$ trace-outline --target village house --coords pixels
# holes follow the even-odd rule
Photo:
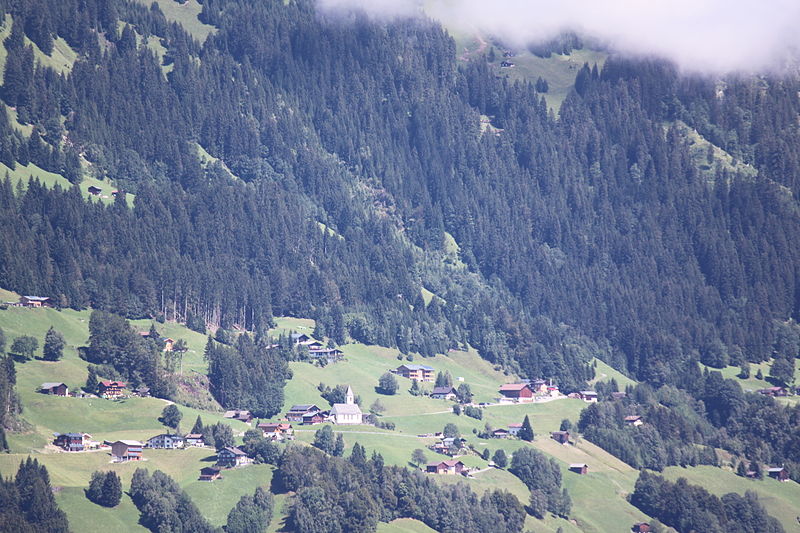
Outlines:
[[[783,397],[788,395],[788,391],[782,387],[776,386],[758,390],[759,394],[772,397]]]
[[[302,416],[302,425],[311,425],[323,423],[330,416],[330,412],[326,411],[319,411],[317,412],[307,413]]]
[[[262,431],[264,437],[273,441],[280,441],[293,438],[293,429],[290,423],[258,423],[257,428]]]
[[[245,452],[236,447],[225,447],[217,453],[217,466],[230,468],[249,465],[253,463],[253,459],[247,456]]]
[[[508,430],[501,428],[499,428],[494,430],[491,434],[492,438],[505,439],[511,434]]]
[[[570,435],[569,431],[556,431],[551,433],[551,438],[560,444],[569,444],[570,439]]]
[[[162,350],[166,352],[170,352],[174,349],[173,348],[175,342],[174,339],[167,337],[161,337],[159,340],[164,344],[164,349]]]
[[[438,453],[450,456],[459,455],[464,447],[465,441],[459,438],[447,437],[448,438],[443,438],[439,441],[429,446],[430,449]]]
[[[185,438],[175,434],[161,434],[150,438],[147,442],[147,447],[155,449],[175,449],[184,448],[185,442]]]
[[[789,481],[789,475],[788,470],[784,467],[777,467],[775,468],[769,468],[767,471],[768,476],[771,478],[776,479],[780,481]]]
[[[222,478],[221,469],[220,467],[212,466],[208,466],[210,467],[205,467],[200,470],[200,475],[198,479],[201,481],[208,481],[210,482]]]
[[[26,307],[33,308],[37,308],[49,305],[49,297],[42,297],[38,296],[24,295],[25,296],[20,296],[19,305]]]
[[[98,396],[107,399],[116,399],[122,397],[124,394],[124,389],[127,387],[125,382],[109,380],[103,380],[98,385]]]
[[[41,385],[40,390],[43,394],[47,394],[61,396],[69,396],[69,390],[66,384],[63,383],[47,382]]]
[[[352,389],[349,385],[345,394],[345,404],[335,403],[331,410],[330,415],[334,423],[344,425],[362,424],[363,418],[363,414],[359,406],[355,403]]]
[[[500,399],[501,402],[517,402],[521,403],[533,401],[534,394],[530,387],[527,383],[517,383],[515,384],[505,384],[500,387],[499,391],[502,397]]]
[[[140,386],[135,389],[134,388],[133,394],[136,396],[144,398],[145,397],[149,397],[150,395],[150,388],[144,385],[140,385]]]
[[[426,464],[426,472],[436,474],[447,474],[452,475],[463,474],[466,469],[464,463],[459,460],[447,460],[443,461],[430,463]]]
[[[631,426],[638,427],[636,426],[641,426],[643,423],[642,417],[638,415],[628,415],[630,416],[625,416],[624,421],[626,425]]]
[[[509,432],[510,435],[517,436],[522,427],[522,423],[510,423],[512,424],[508,424],[508,428]]]
[[[87,192],[92,195],[97,196],[102,192],[102,189],[93,185],[88,187]]]
[[[443,386],[441,387],[435,387],[431,393],[431,398],[435,399],[448,400],[452,400],[457,397],[457,393],[455,388],[451,386]]]
[[[598,393],[594,391],[585,390],[587,391],[579,391],[578,396],[579,398],[588,403],[594,403],[598,401]]]
[[[205,445],[203,435],[198,433],[194,433],[192,434],[187,434],[184,438],[184,445],[187,447],[204,447]]]
[[[63,434],[55,433],[54,445],[55,445],[69,452],[84,451],[85,448],[84,443],[84,434],[80,433],[69,433]]]
[[[252,414],[247,410],[229,410],[224,413],[224,418],[236,420],[249,424],[253,419]]]
[[[588,465],[584,463],[579,463],[575,464],[570,464],[568,469],[572,472],[584,475],[588,473]]]
[[[289,335],[291,339],[295,345],[304,345],[313,342],[314,339],[308,335],[304,334],[297,333],[293,333]]]
[[[310,404],[300,404],[291,406],[290,410],[286,413],[285,417],[287,421],[291,422],[295,422],[302,423],[304,415],[311,413],[317,413],[321,411],[316,405]]]
[[[344,355],[342,351],[336,348],[321,348],[319,349],[309,349],[309,356],[316,359],[325,358],[329,362],[336,362],[342,359]]]
[[[534,394],[535,395],[546,395],[548,392],[548,385],[546,381],[542,379],[537,379],[533,380],[523,380],[524,383],[528,383],[529,387]]]
[[[435,379],[434,372],[434,368],[426,365],[412,364],[403,364],[393,371],[393,373],[412,380],[420,382],[433,382]]]
[[[320,350],[324,348],[324,346],[322,342],[315,340],[314,340],[304,344],[310,351],[313,350]]]
[[[143,445],[141,442],[133,440],[119,440],[111,443],[111,449],[112,461],[117,462],[138,461],[142,459],[142,453]]]
[[[650,533],[651,529],[651,527],[649,523],[645,522],[641,522],[633,525],[631,529],[632,532],[637,533]]]

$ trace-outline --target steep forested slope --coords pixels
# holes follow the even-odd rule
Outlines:
[[[22,120],[36,126],[29,137],[0,120],[1,161],[33,161],[76,182],[84,172],[106,176],[137,196],[134,208],[88,204],[77,193],[30,186],[24,193],[5,186],[0,193],[0,283],[18,291],[48,294],[64,305],[101,307],[131,316],[159,314],[182,320],[196,314],[213,323],[261,328],[276,314],[311,315],[339,343],[347,336],[429,354],[469,341],[489,360],[517,367],[529,376],[556,376],[568,390],[590,377],[589,357],[597,354],[641,379],[657,384],[682,382],[700,360],[718,365],[779,356],[795,360],[797,344],[779,342],[774,332],[797,313],[800,222],[795,197],[799,159],[794,156],[798,80],[784,77],[728,81],[722,94],[714,81],[681,78],[667,65],[610,58],[602,71],[584,68],[556,118],[532,86],[500,79],[481,56],[459,66],[452,40],[436,23],[419,20],[373,21],[360,14],[324,15],[309,1],[205,0],[200,19],[218,30],[200,44],[156,8],[119,0],[48,2],[4,3],[15,24],[9,39],[3,98]],[[760,170],[756,178],[719,171],[712,183],[697,170],[676,119]],[[32,63],[23,33],[43,51],[57,34],[81,54],[70,73],[61,75]],[[197,144],[223,163],[200,164]],[[480,115],[489,115],[496,130],[480,131]],[[147,45],[153,36],[166,51],[162,59]],[[420,293],[423,287],[438,295],[427,307]]]

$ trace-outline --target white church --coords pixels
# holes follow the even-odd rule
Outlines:
[[[361,424],[363,417],[362,411],[355,402],[352,388],[348,385],[345,399],[345,403],[335,403],[330,412],[331,419],[337,424],[348,425]]]

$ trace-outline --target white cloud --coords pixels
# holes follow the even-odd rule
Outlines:
[[[427,14],[454,30],[483,32],[517,45],[546,40],[565,30],[573,30],[600,40],[619,52],[636,55],[655,55],[672,60],[685,70],[718,73],[737,71],[762,71],[782,66],[790,53],[800,49],[800,0],[465,0],[427,0],[424,7]],[[405,16],[420,13],[420,0],[317,0],[323,8],[358,7],[378,16]]]

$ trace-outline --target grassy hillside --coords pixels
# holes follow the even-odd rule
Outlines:
[[[180,3],[174,0],[155,0],[155,2],[164,14],[167,20],[179,23],[193,37],[202,43],[208,36],[216,31],[215,27],[201,22],[198,17],[202,10],[201,4],[196,0],[189,0],[183,3]],[[141,0],[137,0],[149,7],[152,2]]]
[[[713,371],[717,371],[721,372],[724,378],[737,380],[744,391],[754,392],[760,389],[771,387],[775,385],[768,380],[772,360],[759,363],[750,363],[750,377],[745,379],[739,377],[740,369],[738,366],[730,366],[720,369],[706,366],[701,364],[701,367]],[[800,396],[795,395],[788,397],[777,397],[776,400],[781,403],[792,404],[800,402]],[[800,384],[800,365],[795,368],[795,384]],[[759,370],[762,372],[764,379],[758,379],[756,376]]]

